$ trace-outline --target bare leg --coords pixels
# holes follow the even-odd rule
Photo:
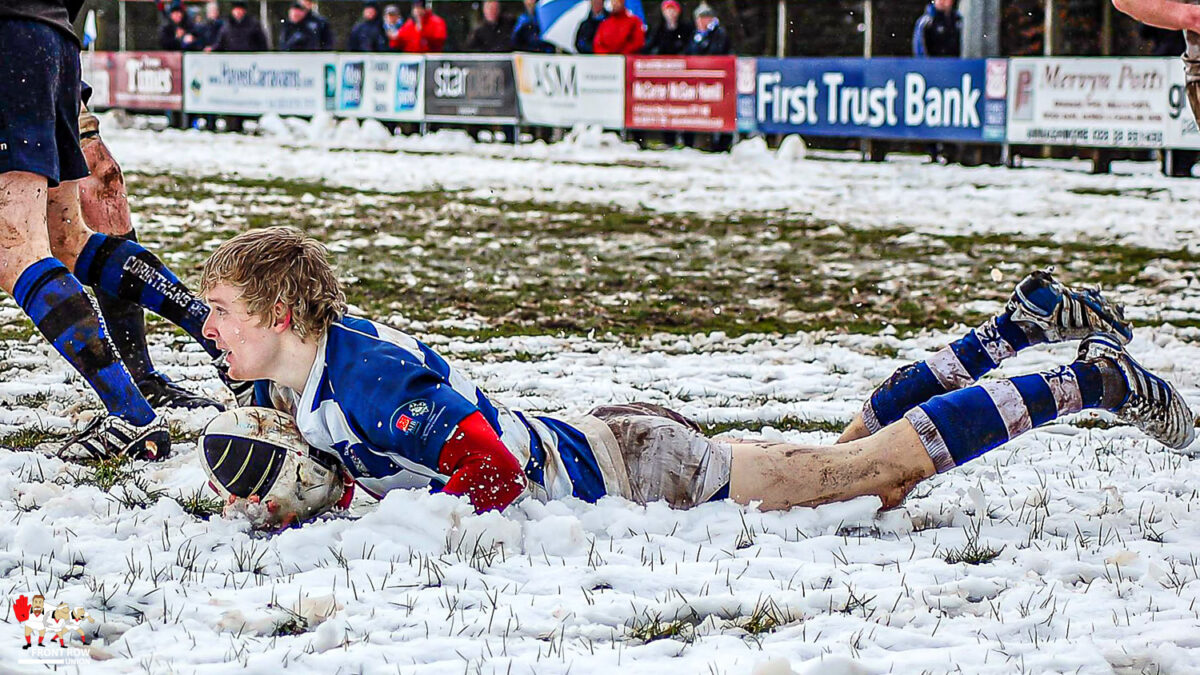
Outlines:
[[[128,235],[133,229],[123,173],[107,147],[97,134],[80,141],[91,175],[80,181],[79,192],[83,215],[86,223],[97,231],[109,235]],[[81,126],[90,115],[86,114],[81,117]]]
[[[71,181],[49,191],[49,202],[47,208],[47,222],[50,240],[51,253],[70,270],[74,270],[77,257],[93,233],[86,225],[81,208],[78,182]]]
[[[730,497],[743,505],[758,500],[766,510],[786,509],[795,506],[812,506],[870,495],[880,496],[885,509],[895,507],[920,482],[936,474],[935,467],[915,429],[907,420],[901,420],[864,439],[832,446],[804,446],[782,443],[762,443],[736,442],[732,444],[733,454],[730,489]]]
[[[22,273],[31,265],[39,260],[50,257],[50,247],[47,235],[47,211],[48,189],[46,178],[32,173],[22,172],[7,172],[0,175],[0,287],[11,294]]]

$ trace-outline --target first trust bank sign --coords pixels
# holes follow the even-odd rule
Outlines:
[[[759,130],[768,133],[795,133],[818,135],[980,141],[1002,140],[1005,126],[1006,72],[1003,61],[973,60],[909,59],[759,59],[757,65],[755,118]]]

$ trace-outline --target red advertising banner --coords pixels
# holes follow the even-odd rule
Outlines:
[[[735,132],[737,127],[737,99],[735,69],[736,58],[732,56],[627,56],[626,61],[626,127],[635,129],[714,132]]]
[[[183,98],[182,52],[111,52],[110,57],[109,84],[111,105],[118,108],[156,110],[182,110]]]

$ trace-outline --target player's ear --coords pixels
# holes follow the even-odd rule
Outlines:
[[[281,334],[289,330],[292,325],[292,312],[290,308],[286,306],[281,302],[277,302],[272,309],[272,322],[271,329],[277,333]]]

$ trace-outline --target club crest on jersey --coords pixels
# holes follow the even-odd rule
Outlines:
[[[408,434],[416,433],[430,411],[430,404],[424,400],[415,400],[400,406],[393,414],[390,425],[397,431]]]

